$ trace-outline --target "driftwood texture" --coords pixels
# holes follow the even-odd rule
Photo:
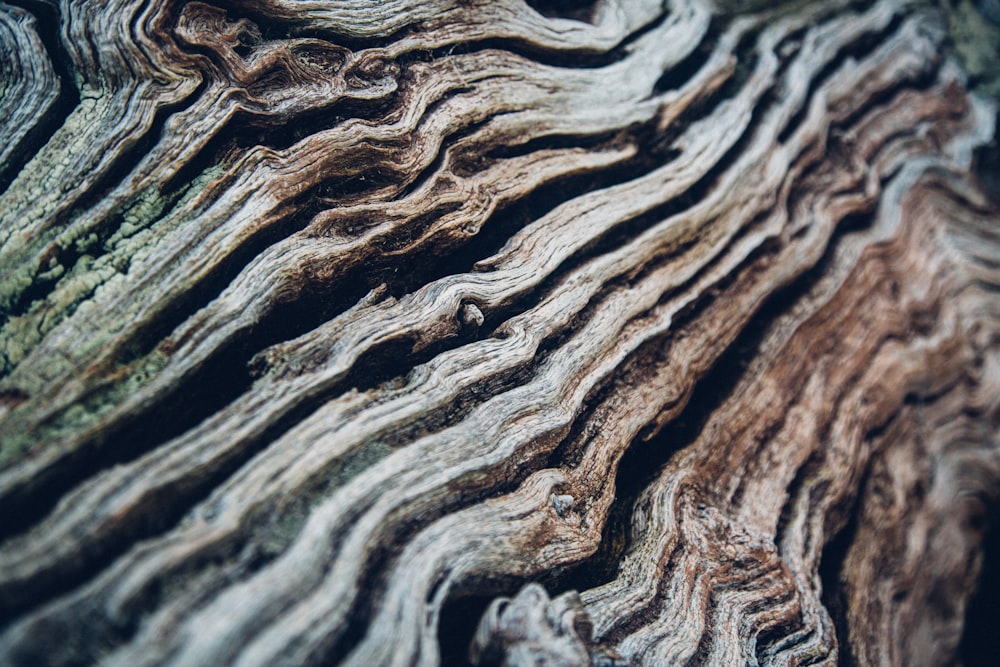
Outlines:
[[[162,0],[26,0],[0,5],[0,314],[0,663],[7,665],[412,665],[453,664],[568,665],[946,665],[955,662],[1000,479],[1000,225],[987,171],[996,113],[947,52],[948,16],[920,1],[739,3],[740,12],[694,0],[600,0],[584,3],[502,0]]]

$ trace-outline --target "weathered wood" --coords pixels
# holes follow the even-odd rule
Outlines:
[[[726,3],[601,0],[583,7],[516,1],[204,2],[0,3],[0,188],[0,624],[2,664],[493,664],[950,664],[956,659],[967,604],[980,574],[984,536],[1000,497],[1000,227],[987,150],[995,150],[996,105],[979,95],[946,44],[973,15],[988,24],[990,7],[937,8],[918,2]]]

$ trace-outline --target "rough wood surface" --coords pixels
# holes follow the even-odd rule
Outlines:
[[[970,92],[966,74],[945,48],[953,22],[942,8],[912,1],[721,4],[692,0],[598,0],[592,3],[438,0],[160,2],[23,0],[0,9],[0,664],[20,665],[583,664],[840,664],[952,665],[1000,490],[1000,226],[995,185],[995,105]]]

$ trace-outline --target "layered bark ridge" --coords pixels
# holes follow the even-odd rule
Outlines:
[[[906,1],[803,3],[761,14],[726,15],[697,0],[600,0],[582,7],[518,0],[115,2],[1,2],[0,293],[0,664],[429,664],[741,664],[951,664],[1000,485],[1000,232],[996,205],[975,177],[976,150],[993,139],[995,109],[967,93],[962,72],[944,55],[945,21],[930,7]]]

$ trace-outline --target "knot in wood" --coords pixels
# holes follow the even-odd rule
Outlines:
[[[557,514],[561,517],[565,517],[567,513],[571,510],[575,502],[573,495],[560,495],[552,494],[550,497],[550,501]]]
[[[348,78],[355,84],[362,85],[382,79],[396,79],[400,73],[400,65],[393,60],[383,55],[364,54],[359,56],[357,60],[347,71]]]
[[[460,321],[466,326],[476,328],[480,327],[484,322],[485,318],[481,310],[474,303],[464,303],[461,307],[459,313]]]

